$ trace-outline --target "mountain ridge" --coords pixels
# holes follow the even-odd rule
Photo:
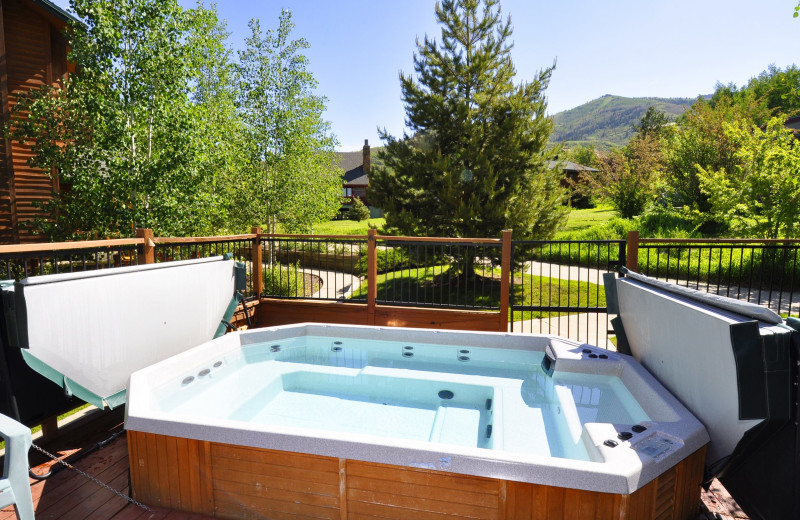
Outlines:
[[[689,108],[698,98],[673,97],[669,98],[653,97],[628,97],[606,94],[572,109],[563,111],[553,115],[554,131],[550,138],[550,143],[562,143],[567,146],[593,144],[602,148],[625,145],[634,133],[634,126],[639,123],[650,105],[666,114],[672,121]]]

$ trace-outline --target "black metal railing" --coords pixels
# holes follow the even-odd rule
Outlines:
[[[377,279],[376,303],[384,305],[468,309],[473,310],[498,310],[500,306],[502,272],[500,263],[503,244],[497,240],[464,240],[450,239],[428,240],[394,237],[379,237],[376,248]]]
[[[231,255],[234,260],[244,263],[247,276],[247,288],[243,295],[248,299],[255,298],[253,275],[258,276],[253,270],[252,253],[253,239],[235,236],[230,238],[224,237],[217,237],[193,239],[167,238],[157,238],[154,249],[154,259],[156,263],[185,260],[218,256]]]
[[[545,332],[607,347],[614,337],[610,337],[602,275],[625,265],[644,274],[692,288],[764,305],[785,316],[800,316],[800,241],[638,239],[598,241],[510,241],[510,234],[502,239],[452,239],[377,236],[373,231],[370,237],[295,235],[243,235],[226,237],[125,239],[78,243],[7,246],[0,248],[0,272],[7,279],[135,265],[151,261],[162,262],[229,254],[247,266],[249,299],[261,296],[292,299],[336,300],[395,306],[497,311],[508,305],[511,332]],[[504,270],[502,260],[504,243],[510,255]],[[504,279],[508,281],[509,299],[503,302]],[[374,294],[369,296],[369,284],[374,284]],[[367,278],[372,269],[376,279]]]
[[[4,278],[19,281],[26,277],[73,272],[89,271],[137,264],[139,260],[139,252],[136,245],[121,245],[117,246],[65,249],[61,249],[53,251],[40,251],[0,253],[0,272]]]
[[[297,299],[366,301],[366,285],[362,285],[362,278],[367,273],[367,239],[360,237],[329,236],[320,238],[310,236],[299,235],[295,236],[270,236],[263,239],[262,246],[262,258],[263,296],[279,298]]]
[[[643,239],[638,246],[638,270],[649,276],[698,290],[742,300],[765,306],[784,316],[800,316],[800,241],[707,241],[651,240]]]
[[[515,332],[528,332],[561,335],[572,339],[605,347],[609,346],[609,325],[602,274],[616,271],[626,261],[626,242],[621,240],[604,241],[512,241],[512,275],[510,295],[510,331]]]

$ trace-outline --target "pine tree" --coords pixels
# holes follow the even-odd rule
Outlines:
[[[401,73],[400,80],[410,134],[398,139],[383,131],[380,136],[387,143],[382,155],[383,167],[375,167],[370,179],[369,198],[385,210],[387,230],[412,235],[481,237],[498,236],[502,229],[513,228],[515,238],[544,238],[552,236],[566,216],[560,170],[548,168],[546,145],[554,125],[546,115],[545,91],[555,65],[541,70],[533,81],[514,84],[515,69],[510,56],[512,28],[510,18],[503,20],[497,0],[443,0],[436,8],[436,16],[442,27],[441,43],[426,37],[414,57],[416,78]]]

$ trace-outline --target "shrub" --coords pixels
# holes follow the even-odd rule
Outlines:
[[[400,246],[392,246],[386,249],[380,248],[376,250],[376,262],[378,274],[410,268],[413,268],[422,265],[419,261],[412,260],[409,248]],[[360,273],[366,275],[368,271],[368,257],[365,255],[359,258],[357,266]],[[429,260],[429,264],[434,261],[433,254]]]
[[[578,191],[573,191],[570,196],[570,204],[571,208],[576,209],[594,209],[597,205],[593,198],[591,196]]]
[[[271,296],[288,296],[292,297],[303,296],[302,291],[304,274],[300,269],[299,263],[284,265],[275,262],[273,265],[265,267],[263,274],[264,286],[264,294]]]
[[[359,198],[353,197],[352,201],[352,205],[349,209],[347,219],[355,221],[361,221],[369,219],[370,215],[369,209],[366,206]]]
[[[695,214],[681,208],[675,209],[661,205],[654,205],[642,215],[634,219],[636,229],[640,232],[640,236],[654,238],[694,238],[699,236],[697,229],[700,223]]]
[[[558,240],[610,240],[625,239],[627,235],[628,231],[638,230],[634,220],[615,217],[605,223],[585,229],[574,231],[566,231],[559,234]]]
[[[584,171],[579,179],[598,194],[608,198],[622,218],[631,218],[641,214],[656,198],[660,185],[660,171],[663,161],[659,141],[653,137],[636,137],[624,148],[599,155],[599,172],[590,174]]]

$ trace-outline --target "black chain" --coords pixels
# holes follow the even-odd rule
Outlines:
[[[127,495],[115,489],[104,483],[95,477],[75,467],[40,447],[35,444],[31,444],[33,448],[66,467],[73,470],[82,476],[122,498],[134,505],[148,512],[153,512],[150,508]]]

